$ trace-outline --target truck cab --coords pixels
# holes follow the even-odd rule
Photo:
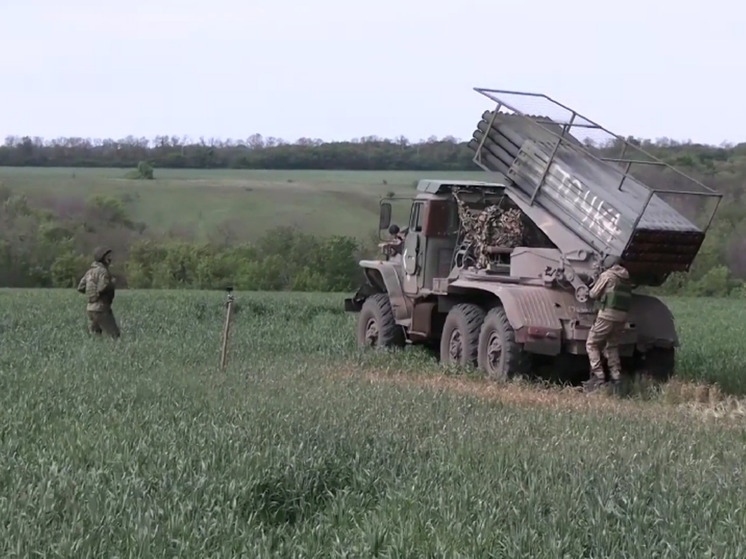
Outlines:
[[[503,183],[497,182],[469,181],[448,181],[425,179],[418,182],[416,197],[412,200],[408,221],[403,227],[391,223],[391,202],[382,200],[379,231],[389,228],[396,233],[390,244],[401,247],[397,252],[401,257],[396,266],[401,278],[404,293],[411,297],[424,296],[443,291],[447,280],[454,270],[471,267],[473,258],[469,250],[469,241],[465,242],[459,208],[459,202],[463,211],[479,210],[506,200]],[[503,258],[492,259],[487,271],[506,275],[510,273],[509,262],[513,247],[492,248],[492,253]],[[458,199],[453,195],[459,192]],[[541,246],[551,246],[545,243]]]

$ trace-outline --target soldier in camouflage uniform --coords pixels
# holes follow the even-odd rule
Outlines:
[[[105,333],[113,338],[120,338],[120,331],[111,308],[115,293],[114,280],[109,270],[111,262],[111,250],[107,248],[97,248],[94,253],[94,261],[89,269],[80,281],[77,290],[87,296],[88,300],[86,309],[90,322],[89,331],[93,334],[101,335]]]
[[[608,363],[611,379],[614,385],[618,386],[621,375],[621,364],[618,350],[619,340],[624,328],[631,303],[632,294],[628,271],[618,263],[601,274],[590,290],[590,297],[599,302],[599,311],[595,321],[590,330],[586,344],[586,349],[589,357],[591,371],[590,378],[585,384],[586,390],[590,391],[604,384],[605,378],[601,358],[601,347]]]

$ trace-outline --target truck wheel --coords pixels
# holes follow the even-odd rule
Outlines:
[[[646,352],[643,364],[643,368],[651,377],[657,381],[667,381],[674,375],[675,365],[675,348],[666,348],[654,347]]]
[[[483,370],[491,380],[502,382],[517,374],[523,374],[528,372],[529,364],[528,356],[524,353],[520,345],[515,342],[515,333],[508,320],[506,313],[502,307],[498,306],[492,308],[486,315],[479,337],[478,348],[479,367]]]
[[[404,334],[401,327],[396,324],[388,296],[383,293],[376,293],[366,299],[361,309],[358,321],[357,338],[359,347],[373,347],[377,348],[392,347],[401,347],[405,345]]]
[[[453,363],[462,366],[476,366],[477,360],[479,332],[486,312],[476,304],[457,304],[449,311],[444,324],[440,344],[440,361],[445,365]]]

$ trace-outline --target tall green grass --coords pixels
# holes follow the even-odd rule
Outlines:
[[[366,382],[366,370],[441,373],[426,352],[407,351],[389,355],[358,354],[354,339],[355,316],[342,313],[342,295],[239,294],[227,370],[217,370],[224,313],[222,293],[120,292],[114,304],[124,334],[119,343],[88,338],[82,298],[74,292],[0,290],[0,557],[121,557],[332,557],[742,557],[746,551],[746,487],[741,478],[746,451],[743,427],[708,425],[652,403],[639,404],[634,414],[612,405],[585,412],[562,407],[525,406],[412,384]],[[741,378],[742,339],[731,318],[732,302],[672,300],[682,338],[681,375],[706,380]],[[714,331],[703,318],[728,325]],[[707,341],[719,343],[706,353]]]
[[[715,298],[672,298],[666,301],[674,314],[676,327],[680,338],[681,346],[678,350],[677,361],[677,373],[679,378],[706,383],[717,383],[725,392],[737,394],[746,394],[746,301],[741,299]]]

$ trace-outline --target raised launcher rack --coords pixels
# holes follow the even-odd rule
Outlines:
[[[627,268],[636,284],[660,285],[672,271],[688,271],[702,243],[723,196],[629,141],[543,94],[474,88],[497,104],[495,110],[484,112],[468,145],[475,151],[473,161],[486,171],[503,173],[528,205],[540,207],[599,253],[605,263],[618,261]],[[644,183],[664,181],[669,188],[655,189]],[[552,239],[552,230],[537,223]]]

